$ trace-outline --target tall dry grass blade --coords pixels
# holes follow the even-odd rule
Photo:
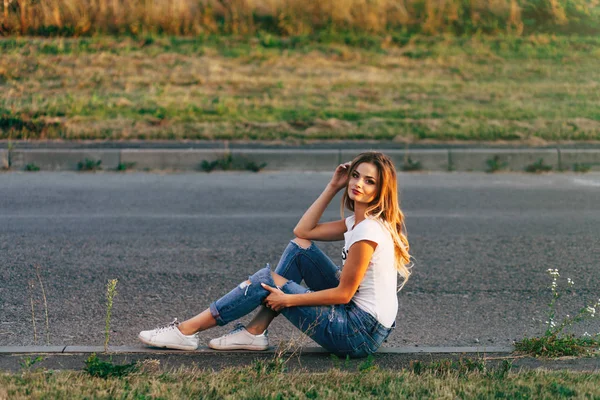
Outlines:
[[[42,296],[44,304],[45,317],[46,331],[46,345],[50,345],[49,332],[49,321],[48,308],[46,295],[44,285],[41,277],[39,264],[35,264],[35,269],[38,280],[41,288]]]
[[[110,329],[113,301],[114,297],[117,293],[116,288],[118,281],[117,279],[112,279],[107,282],[106,291],[106,304],[107,308],[105,322],[105,334],[104,351],[108,353],[108,345],[110,337]]]
[[[36,325],[35,312],[33,294],[34,287],[35,285],[33,280],[28,281],[28,291],[30,299],[31,309],[32,324],[33,328],[34,340],[34,345],[37,345],[37,330]]]

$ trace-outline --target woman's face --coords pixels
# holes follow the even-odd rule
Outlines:
[[[348,195],[351,200],[362,203],[370,203],[376,198],[379,192],[380,182],[378,182],[378,169],[373,163],[364,162],[360,164],[351,172],[348,185]]]

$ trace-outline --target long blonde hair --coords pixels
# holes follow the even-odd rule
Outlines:
[[[370,163],[376,166],[378,170],[379,193],[373,201],[368,206],[366,212],[366,217],[376,218],[383,222],[383,223],[391,234],[394,243],[395,263],[395,267],[399,274],[403,279],[399,289],[401,289],[408,280],[411,274],[410,267],[411,261],[411,257],[409,253],[409,247],[404,220],[404,215],[400,208],[397,186],[397,179],[396,170],[394,165],[389,157],[379,152],[365,152],[358,155],[352,162],[348,171],[349,177],[360,163]],[[348,197],[348,184],[342,198],[341,205],[341,215],[344,219],[344,209],[346,208],[354,212],[354,201]]]

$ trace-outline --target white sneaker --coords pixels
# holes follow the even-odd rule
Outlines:
[[[198,346],[198,340],[196,335],[184,335],[178,328],[179,323],[175,317],[173,322],[166,326],[146,331],[139,332],[138,338],[144,343],[150,346],[157,347],[184,350],[196,350]]]
[[[241,324],[239,322],[235,329],[223,336],[211,340],[208,346],[213,349],[220,350],[267,350],[269,346],[267,331],[259,335],[254,335],[247,331],[245,327]]]

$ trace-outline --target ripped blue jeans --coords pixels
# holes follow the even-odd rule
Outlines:
[[[377,351],[392,329],[384,327],[371,315],[359,307],[351,300],[348,304],[325,306],[303,306],[284,308],[281,312],[290,322],[328,351],[338,356],[364,357]],[[336,287],[339,282],[340,269],[312,242],[306,250],[292,240],[286,248],[274,272],[289,280],[279,289],[288,294],[298,294]],[[233,290],[210,305],[210,312],[219,325],[224,325],[249,313],[262,304],[269,292],[261,286],[261,282],[273,287],[276,286],[268,266],[252,275]],[[308,288],[300,286],[303,279]]]

